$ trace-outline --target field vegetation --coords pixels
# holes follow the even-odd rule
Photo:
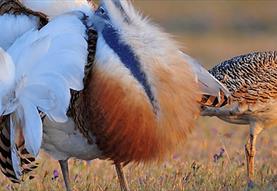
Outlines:
[[[147,0],[138,0],[134,3],[154,21],[159,23],[166,31],[172,33],[182,46],[184,51],[195,58],[207,68],[211,67],[234,56],[255,51],[277,50],[277,1],[215,1]],[[188,138],[186,146],[162,164],[151,164],[143,166],[129,165],[124,168],[130,187],[133,191],[192,191],[196,190],[211,191],[231,191],[246,190],[246,168],[244,154],[244,147],[248,134],[248,126],[231,125],[214,118],[199,118],[196,127]],[[90,162],[75,160],[70,161],[70,176],[74,190],[87,191],[99,191],[120,190],[117,178],[112,162],[96,160]],[[272,191],[277,190],[277,128],[266,129],[258,138],[256,162],[256,185],[254,190],[261,190]],[[63,189],[63,179],[57,162],[42,152],[39,159],[40,165],[34,172],[31,177],[25,177],[25,181],[20,185],[11,184],[4,176],[0,176],[0,190],[43,191],[43,190],[58,191]]]

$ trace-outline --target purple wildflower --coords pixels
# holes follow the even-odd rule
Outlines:
[[[220,148],[220,150],[219,154],[214,154],[213,158],[214,162],[216,162],[220,159],[224,157],[223,156],[225,152],[224,148]]]
[[[56,180],[59,176],[59,174],[58,170],[55,169],[53,172],[53,175],[52,180]]]

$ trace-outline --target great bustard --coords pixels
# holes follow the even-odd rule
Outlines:
[[[112,1],[103,1],[90,22],[94,24],[99,34],[95,64],[94,59],[96,36],[92,30],[88,30],[88,43],[89,51],[84,80],[85,89],[79,92],[72,91],[71,103],[68,112],[70,120],[65,123],[55,123],[44,117],[43,139],[42,148],[52,156],[60,161],[67,189],[70,190],[67,161],[71,157],[88,160],[96,158],[111,159],[117,164],[117,170],[123,191],[128,189],[121,170],[120,163],[139,162],[145,162],[153,160],[160,160],[182,142],[193,125],[197,112],[196,98],[200,97],[196,81],[196,77],[205,94],[217,96],[224,88],[206,71],[187,56],[179,51],[175,44],[168,36],[138,14],[129,2],[116,0]],[[23,0],[24,3],[34,10],[41,11],[48,15],[47,6],[41,7],[40,2],[55,7],[55,1],[33,1]],[[191,67],[198,76],[193,74]]]
[[[71,97],[70,90],[74,90],[79,91],[83,89],[84,68],[87,63],[88,52],[87,35],[87,28],[84,24],[87,18],[94,13],[89,9],[86,16],[77,12],[65,14],[55,18],[47,25],[48,19],[44,14],[25,8],[19,1],[0,0],[0,10],[1,14],[0,19],[1,30],[0,43],[0,64],[1,69],[0,86],[0,116],[5,115],[1,117],[0,148],[0,161],[1,171],[14,182],[19,182],[21,175],[31,170],[36,166],[32,162],[40,150],[42,139],[42,122],[37,110],[41,111],[48,117],[50,121],[61,122],[67,122],[67,113]],[[14,138],[19,136],[19,140]]]
[[[277,125],[277,116],[275,116],[277,111],[277,54],[276,50],[271,52],[257,52],[235,57],[220,64],[209,70],[210,73],[229,89],[231,94],[227,102],[219,102],[206,96],[202,100],[208,107],[203,110],[202,115],[213,116],[217,116],[221,119],[228,122],[238,124],[245,124],[250,125],[249,138],[245,146],[245,152],[247,165],[248,183],[249,188],[253,186],[254,174],[254,167],[255,147],[257,136],[261,133],[263,129],[275,126]]]
[[[45,26],[40,30],[32,29],[26,32],[16,39],[6,50],[0,49],[0,116],[6,116],[5,126],[1,131],[0,142],[1,152],[1,169],[4,174],[10,177],[13,181],[17,181],[24,172],[26,168],[25,164],[29,165],[30,161],[30,157],[23,157],[26,155],[37,156],[41,147],[43,133],[42,128],[42,120],[39,111],[43,112],[51,121],[63,123],[68,120],[67,113],[71,98],[70,89],[78,91],[83,89],[84,68],[86,63],[87,53],[87,46],[86,37],[80,28],[83,24],[78,15],[72,13],[58,17]],[[22,152],[17,150],[22,147]],[[62,25],[57,29],[55,26]],[[13,31],[8,32],[13,33]]]

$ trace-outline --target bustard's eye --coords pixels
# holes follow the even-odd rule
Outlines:
[[[103,15],[106,13],[103,7],[99,7],[99,12],[102,16]]]
[[[105,20],[110,20],[108,14],[108,13],[104,7],[102,6],[100,6],[96,11],[96,13],[97,15]]]

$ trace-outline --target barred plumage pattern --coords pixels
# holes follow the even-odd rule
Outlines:
[[[223,62],[217,65],[213,68],[209,70],[210,73],[224,85],[225,85],[232,95],[228,98],[222,93],[219,97],[220,99],[214,96],[206,95],[203,96],[201,102],[200,100],[201,105],[205,106],[218,108],[222,107],[226,105],[231,105],[234,103],[238,103],[241,107],[245,106],[249,109],[254,106],[259,108],[260,104],[274,102],[277,97],[277,51],[270,51],[266,52],[256,52],[248,54],[235,57],[229,60]]]
[[[21,180],[17,179],[12,165],[10,145],[10,131],[9,127],[5,122],[8,118],[4,117],[0,124],[0,168],[4,175],[8,178],[15,183],[20,183]],[[48,20],[47,16],[42,13],[32,11],[32,10],[28,9],[21,4],[18,0],[0,0],[0,16],[6,14],[20,15],[21,14],[34,16],[39,18],[39,26],[40,28],[47,24]],[[18,154],[20,158],[21,163],[22,173],[24,174],[28,173],[37,167],[37,163],[35,162],[35,158],[30,155],[24,146],[24,141],[18,144],[17,147]]]
[[[227,104],[228,102],[228,98],[224,93],[223,91],[220,91],[219,96],[207,95],[203,95],[199,101],[199,103],[203,106],[214,107],[218,108],[223,106]]]
[[[229,101],[230,103],[237,102],[240,104],[249,104],[268,103],[274,101],[277,97],[277,51],[272,51],[270,52],[257,52],[235,57],[220,64],[209,70],[209,72],[228,88],[231,93],[232,93]]]
[[[97,35],[96,31],[90,28],[89,28],[87,32],[88,36],[88,56],[87,63],[85,67],[85,76],[83,81],[84,85],[84,90],[78,92],[76,91],[71,91],[71,98],[70,105],[68,111],[68,116],[72,117],[76,125],[76,128],[78,128],[80,132],[84,135],[90,144],[94,143],[90,134],[89,133],[89,127],[86,126],[86,119],[90,118],[94,118],[92,112],[88,111],[89,100],[85,98],[87,98],[87,85],[91,77],[93,69],[93,66],[95,54],[96,49]]]
[[[236,124],[242,124],[249,125],[249,135],[248,140],[245,146],[245,151],[248,181],[248,188],[252,188],[253,186],[255,170],[254,159],[255,158],[257,137],[265,128],[276,127],[277,123],[277,51],[272,51],[270,52],[257,52],[235,57],[220,64],[211,69],[209,72],[223,84],[228,88],[231,93],[231,95],[228,100],[227,104],[219,108],[207,107],[202,111],[202,115],[212,116],[216,116],[225,121]]]
[[[0,168],[4,175],[10,179],[13,183],[20,183],[21,179],[20,181],[16,176],[12,163],[11,156],[10,133],[10,126],[5,124],[9,122],[8,117],[4,117],[0,125],[1,130],[0,133]],[[25,148],[24,146],[24,141],[22,140],[23,142],[18,144],[17,149],[20,159],[22,171],[23,174],[26,174],[30,172],[34,169],[38,167],[38,165],[35,161],[34,157],[31,156]]]

